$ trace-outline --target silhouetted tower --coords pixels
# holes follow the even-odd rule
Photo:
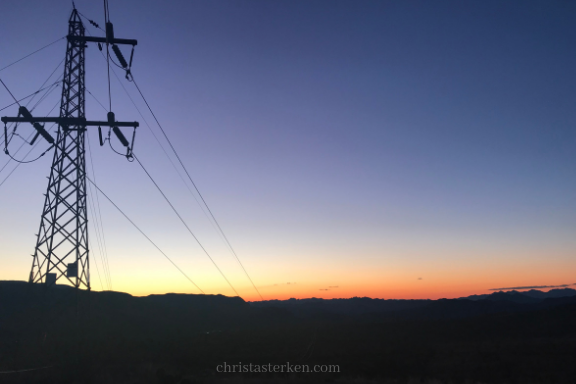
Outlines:
[[[75,8],[70,17],[60,110],[60,118],[34,118],[26,108],[20,105],[18,118],[3,117],[2,122],[30,122],[37,131],[34,141],[41,135],[54,147],[54,155],[45,198],[29,280],[32,283],[44,283],[50,285],[61,279],[65,279],[75,287],[90,289],[86,176],[85,165],[85,134],[88,126],[109,126],[127,148],[127,157],[131,155],[131,147],[118,127],[138,127],[138,122],[115,122],[114,113],[108,112],[108,121],[87,121],[85,117],[85,50],[87,42],[112,44],[114,52],[120,52],[115,43],[137,45],[137,40],[115,39],[111,22],[106,25],[106,38],[85,36],[85,29],[78,12]],[[40,122],[53,122],[58,123],[57,137],[55,141]],[[103,144],[100,130],[100,143]]]
[[[66,127],[59,126],[53,160],[37,240],[29,282],[49,282],[64,277],[77,287],[83,286],[90,290],[89,260],[86,195],[85,152],[85,128],[81,125],[74,125]],[[60,111],[60,118],[85,118],[85,43],[81,40],[68,39],[65,64]],[[84,37],[85,30],[78,12],[74,9],[69,21],[69,36]]]

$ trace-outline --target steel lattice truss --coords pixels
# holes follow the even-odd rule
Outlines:
[[[85,159],[85,125],[73,125],[67,126],[59,124],[53,160],[37,240],[29,282],[51,284],[64,278],[77,288],[82,287],[90,289],[86,188]],[[85,118],[85,59],[84,55],[85,43],[82,39],[74,39],[68,38],[60,112],[60,118]],[[69,19],[69,36],[84,37],[85,30],[78,13],[75,9]]]

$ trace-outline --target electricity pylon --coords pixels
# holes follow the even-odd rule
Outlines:
[[[86,176],[85,165],[85,134],[88,126],[98,126],[102,145],[101,126],[110,127],[127,149],[127,158],[131,153],[131,147],[118,127],[138,127],[138,122],[116,122],[113,112],[109,112],[107,121],[87,121],[85,117],[85,50],[87,42],[95,42],[99,44],[112,44],[114,52],[118,55],[120,50],[115,44],[129,44],[133,47],[137,44],[137,40],[115,39],[111,22],[106,23],[106,37],[86,37],[84,26],[77,10],[73,9],[69,22],[66,55],[59,117],[33,117],[26,107],[20,105],[18,118],[2,117],[4,124],[11,122],[30,122],[37,132],[31,143],[41,136],[54,146],[54,155],[45,198],[29,279],[30,283],[43,283],[50,285],[63,278],[75,287],[90,289]],[[58,123],[58,128],[56,141],[40,123]]]

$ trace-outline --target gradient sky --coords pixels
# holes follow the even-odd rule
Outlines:
[[[317,297],[441,298],[488,292],[489,288],[576,283],[576,243],[576,2],[568,1],[142,1],[110,0],[110,13],[117,37],[138,38],[133,74],[205,198],[265,299]],[[206,293],[234,294],[138,166],[97,145],[97,131],[88,133],[97,183]],[[51,159],[48,154],[35,163],[20,166],[0,189],[0,280],[27,280]],[[244,299],[255,300],[258,296],[184,185],[116,79],[112,76],[112,108],[119,120],[141,121],[134,149]],[[113,289],[137,295],[172,292],[195,293],[199,292],[103,198],[100,199]],[[0,68],[65,35],[72,2],[3,0],[0,6]],[[64,57],[65,40],[1,72],[0,76],[18,99],[35,91]],[[108,104],[106,65],[95,44],[86,49],[86,87],[104,106]],[[103,7],[100,1],[76,0],[79,11],[104,26]],[[102,289],[94,263],[103,271],[96,238],[91,231],[92,289]],[[106,111],[87,93],[87,115],[92,120],[105,119]],[[142,112],[146,109],[133,85],[115,70]],[[57,89],[37,110],[45,114],[57,103],[61,93]],[[0,88],[0,108],[12,103],[8,93]],[[156,136],[160,134],[149,113],[143,114]],[[0,184],[16,164],[11,163],[0,174]],[[16,116],[17,107],[10,107],[0,115]],[[30,157],[47,149],[43,142]],[[0,168],[9,159],[0,153]],[[102,34],[86,23],[89,33]]]

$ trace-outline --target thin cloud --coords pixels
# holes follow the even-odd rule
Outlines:
[[[495,288],[489,289],[490,291],[511,290],[533,289],[552,288],[567,288],[567,287],[576,285],[576,284],[563,284],[561,285],[551,285],[533,286],[529,286],[511,287]]]
[[[276,287],[287,285],[296,285],[296,282],[288,282],[286,283],[276,283],[272,285],[264,285],[257,287],[260,289],[264,289]]]
[[[327,288],[339,288],[339,286],[330,286]]]
[[[275,284],[271,285],[264,285],[258,286],[258,289],[266,289],[273,288],[278,286],[278,284]]]

